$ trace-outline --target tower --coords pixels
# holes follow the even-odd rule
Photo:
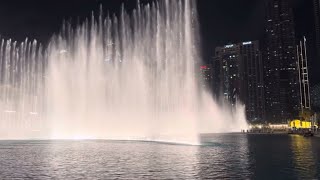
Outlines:
[[[263,69],[260,50],[259,49],[259,41],[248,41],[239,43],[226,45],[221,47],[217,47],[215,51],[214,66],[214,73],[215,83],[214,87],[217,94],[234,107],[239,102],[245,104],[246,116],[250,122],[262,122],[265,118],[263,74]]]
[[[266,25],[264,41],[263,54],[264,73],[265,93],[267,120],[270,122],[284,122],[298,116],[299,108],[299,88],[298,73],[296,65],[296,55],[295,36],[293,12],[290,0],[266,0]]]

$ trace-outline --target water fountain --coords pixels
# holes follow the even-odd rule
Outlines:
[[[246,125],[243,106],[231,111],[227,108],[218,106],[213,100],[209,93],[199,85],[200,81],[197,75],[196,66],[200,60],[197,37],[197,14],[194,1],[184,0],[172,1],[168,0],[143,6],[139,5],[132,12],[128,13],[123,8],[119,16],[107,17],[101,12],[98,17],[93,16],[75,27],[65,22],[60,34],[54,36],[45,50],[35,41],[31,42],[27,41],[18,45],[10,40],[2,40],[0,52],[1,77],[0,96],[0,118],[1,128],[0,138],[39,138],[72,139],[82,138],[105,139],[147,140],[198,143],[199,133],[222,132],[245,129]]]
[[[44,112],[44,83],[44,75],[45,59],[43,55],[42,45],[38,45],[36,41],[28,41],[28,39],[19,45],[11,40],[4,40],[2,39],[0,47],[0,139],[11,139],[31,137],[31,134],[37,132],[43,125],[44,121],[43,121],[40,113]]]

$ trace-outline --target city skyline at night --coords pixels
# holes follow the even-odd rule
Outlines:
[[[0,179],[173,179],[320,179],[320,28],[320,0],[27,0],[0,0]]]

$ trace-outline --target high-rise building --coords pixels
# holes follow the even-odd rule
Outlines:
[[[314,10],[314,17],[315,23],[314,21],[315,31],[315,39],[316,51],[317,59],[319,59],[320,55],[320,0],[313,0]]]
[[[258,121],[262,122],[265,118],[265,104],[264,91],[263,72],[263,68],[260,50],[259,43],[258,41],[254,41],[250,42],[243,42],[240,46],[240,52],[242,60],[241,73],[242,71],[242,87],[240,92],[242,99],[246,106],[246,110],[247,118],[252,121]]]
[[[238,101],[239,102],[244,103],[246,107],[246,114],[248,121],[255,122],[263,121],[265,117],[263,77],[263,69],[260,51],[259,50],[259,41],[249,41],[240,43],[227,45],[222,47],[217,47],[215,51],[215,56],[213,64],[214,68],[214,83],[215,93],[221,96],[234,107]]]
[[[201,83],[202,83],[201,85],[205,88],[210,91],[212,91],[213,75],[212,65],[210,64],[206,64],[208,65],[204,65],[200,66]]]
[[[233,106],[235,106],[240,95],[240,67],[241,63],[240,56],[240,46],[237,44],[229,44],[231,45],[226,45],[222,47],[216,47],[215,51],[214,66],[214,83],[215,91],[218,96],[223,97],[223,100],[227,101]]]
[[[313,110],[314,111],[320,113],[320,84],[318,84],[314,86],[311,89],[311,102]]]
[[[263,52],[264,75],[266,110],[267,120],[270,122],[284,122],[298,116],[299,108],[299,85],[296,56],[295,35],[293,15],[293,11],[291,5],[292,1],[288,0],[266,0],[266,25]]]
[[[311,74],[317,74],[315,73],[319,70],[316,68],[320,66],[320,0],[313,0],[314,20],[314,30],[312,34],[311,38],[308,39],[308,44],[307,44],[309,52],[308,57],[309,55],[310,62],[309,60],[311,67],[310,65],[310,70]],[[320,76],[312,76],[311,79],[312,82],[309,84],[313,84],[313,85],[320,82]]]

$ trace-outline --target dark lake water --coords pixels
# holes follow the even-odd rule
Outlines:
[[[306,138],[301,136],[273,135],[219,134],[221,135],[212,135],[202,138],[206,145],[200,146],[179,145],[149,142],[109,141],[0,141],[0,179],[123,179],[236,179],[320,179],[320,138]]]

